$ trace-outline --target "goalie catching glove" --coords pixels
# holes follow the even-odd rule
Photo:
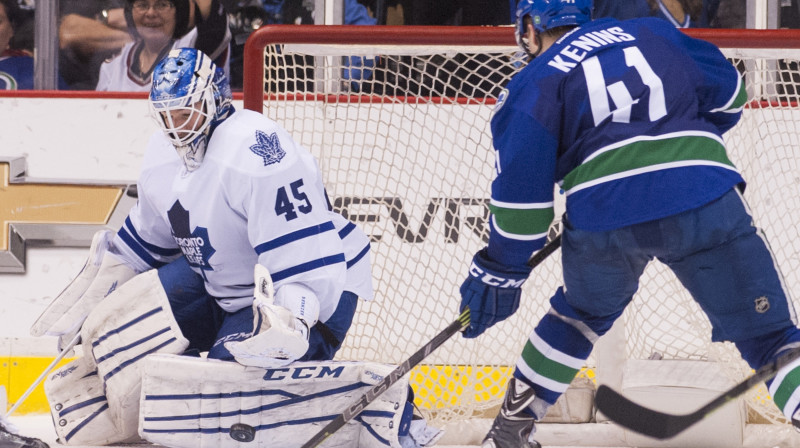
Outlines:
[[[275,293],[271,278],[265,267],[257,264],[255,268],[255,296],[253,304],[254,323],[253,336],[243,341],[226,341],[225,346],[241,365],[265,368],[283,367],[300,358],[309,350],[309,331],[318,321],[320,305],[317,296],[311,289],[296,283],[282,285]]]
[[[474,338],[480,335],[490,327],[514,314],[519,307],[522,285],[532,271],[530,267],[508,266],[489,260],[486,248],[475,254],[470,267],[469,275],[460,288],[460,292],[462,296],[460,310],[470,307],[470,324],[463,332],[463,336],[467,338]]]

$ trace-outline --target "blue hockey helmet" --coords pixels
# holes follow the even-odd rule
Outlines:
[[[518,45],[527,53],[529,51],[523,40],[526,32],[524,18],[530,16],[535,30],[540,33],[550,29],[562,26],[580,25],[591,21],[592,5],[592,0],[520,0],[517,6],[515,34]]]
[[[218,68],[208,56],[194,48],[181,48],[171,50],[166,57],[157,64],[153,71],[152,83],[149,98],[151,113],[167,137],[176,148],[184,163],[190,171],[198,168],[205,154],[207,142],[212,130],[233,111],[231,90],[229,82],[222,69]]]

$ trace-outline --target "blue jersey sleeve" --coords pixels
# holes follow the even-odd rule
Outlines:
[[[520,77],[516,85],[523,88],[512,88],[510,94],[504,93],[492,119],[493,142],[496,153],[496,177],[492,184],[489,255],[491,259],[509,265],[524,265],[532,252],[542,247],[549,227],[554,217],[553,198],[559,120],[545,116],[543,121],[534,114],[533,104],[537,101],[548,104],[553,104],[558,101],[551,89],[547,89],[548,94],[542,94],[537,83],[527,82],[524,77]]]
[[[366,7],[358,2],[357,0],[345,0],[345,12],[344,23],[348,25],[376,25],[377,20],[369,15]]]

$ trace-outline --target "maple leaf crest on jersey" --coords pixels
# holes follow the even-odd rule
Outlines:
[[[276,131],[269,135],[257,129],[256,134],[256,139],[257,143],[249,148],[253,153],[261,157],[264,162],[264,166],[266,166],[280,162],[287,153],[281,148],[279,139]]]
[[[208,229],[204,227],[197,227],[191,232],[189,213],[182,205],[180,201],[176,201],[173,206],[167,213],[172,230],[173,237],[177,243],[190,265],[203,270],[213,270],[208,260],[216,251],[209,240]]]

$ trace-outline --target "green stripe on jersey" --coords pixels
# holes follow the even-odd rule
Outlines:
[[[501,231],[518,235],[533,235],[546,233],[554,217],[554,207],[530,209],[514,209],[501,207],[490,204],[489,208],[495,218],[496,223]]]
[[[636,174],[634,170],[660,165],[666,165],[662,169],[668,169],[674,167],[670,164],[674,162],[698,161],[698,165],[708,162],[715,162],[734,167],[733,163],[729,160],[724,146],[718,141],[709,137],[697,136],[686,136],[653,140],[639,141],[608,151],[573,169],[564,179],[562,187],[566,192],[587,182],[592,182],[607,176],[617,175],[614,179],[632,176]]]
[[[560,363],[547,357],[540,352],[529,340],[525,345],[522,354],[522,359],[533,371],[542,376],[550,379],[556,382],[568,385],[573,379],[579,370]]]
[[[797,367],[788,373],[775,391],[773,399],[778,408],[783,412],[786,404],[798,387],[800,387],[800,367]]]
[[[747,94],[746,86],[744,81],[741,81],[739,91],[737,92],[736,97],[731,105],[728,110],[740,108],[746,104],[748,99]]]

